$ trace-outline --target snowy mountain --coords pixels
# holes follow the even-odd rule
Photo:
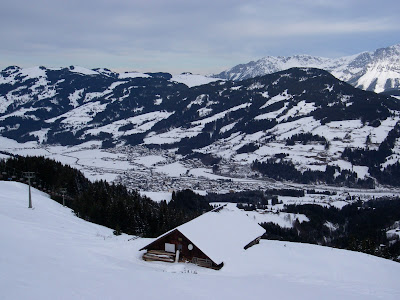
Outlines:
[[[287,57],[278,57],[268,56],[260,59],[260,60],[238,65],[230,69],[215,75],[215,77],[230,80],[241,80],[273,73],[295,67],[307,67],[323,69],[329,72],[339,79],[347,82],[358,88],[379,93],[384,92],[391,92],[400,90],[400,44],[388,47],[379,49],[372,52],[365,52],[350,56],[333,59],[306,55],[298,55]]]
[[[339,168],[355,171],[357,176],[349,174],[342,176],[356,180],[382,176],[378,171],[397,164],[400,155],[400,132],[396,126],[400,119],[400,103],[395,98],[358,89],[337,79],[326,71],[308,68],[295,68],[255,78],[238,81],[209,80],[190,74],[182,74],[178,78],[166,73],[132,73],[115,74],[106,70],[89,70],[78,67],[59,69],[9,67],[0,73],[0,135],[20,143],[31,141],[41,144],[69,146],[99,141],[103,148],[139,145],[148,149],[161,149],[188,159],[197,159],[206,156],[219,158],[211,161],[222,172],[233,173],[228,164],[249,165],[256,161],[268,163],[293,163],[296,170],[302,172],[308,170],[329,173],[330,178],[341,180]],[[364,153],[352,153],[358,149],[369,149]],[[315,172],[310,177],[317,180]],[[388,183],[385,178],[380,181]]]
[[[211,299],[220,298],[241,299],[248,298],[251,290],[251,299],[263,299],[267,296],[282,299],[398,299],[400,295],[398,280],[400,273],[400,264],[362,253],[306,244],[263,240],[259,244],[233,257],[229,257],[223,269],[217,271],[182,263],[145,262],[141,258],[143,251],[138,251],[152,240],[125,235],[114,236],[111,229],[88,222],[75,216],[71,210],[50,199],[47,195],[36,190],[32,192],[33,209],[27,209],[27,186],[20,183],[0,181],[0,238],[2,242],[0,266],[0,299],[122,299],[132,297],[146,299]]]

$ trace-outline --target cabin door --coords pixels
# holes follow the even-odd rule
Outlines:
[[[175,244],[165,243],[165,250],[166,252],[170,252],[175,253]]]

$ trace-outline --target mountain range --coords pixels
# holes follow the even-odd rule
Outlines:
[[[383,92],[394,93],[398,93],[400,88],[400,43],[386,48],[381,48],[371,52],[364,52],[350,56],[335,58],[328,58],[306,55],[296,55],[287,57],[277,56],[279,57],[267,56],[256,61],[252,61],[245,64],[240,64],[213,76],[220,78],[228,80],[241,80],[251,78],[284,70],[294,67],[309,67],[322,69],[329,72],[339,79],[347,82],[358,88],[379,93]]]
[[[228,173],[230,164],[249,165],[261,175],[280,180],[291,180],[303,182],[325,182],[373,187],[376,182],[398,185],[400,149],[400,101],[391,96],[358,89],[323,70],[312,68],[295,68],[243,80],[223,80],[185,73],[175,77],[167,73],[116,73],[106,69],[90,70],[75,66],[60,68],[37,67],[24,69],[12,65],[0,72],[0,135],[20,142],[35,141],[39,144],[70,146],[99,140],[103,148],[140,145],[149,148],[163,149],[185,159],[209,157],[216,171]]]

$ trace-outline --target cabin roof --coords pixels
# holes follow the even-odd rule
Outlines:
[[[227,258],[244,251],[244,247],[251,242],[265,233],[265,230],[254,221],[247,216],[244,212],[237,209],[235,205],[226,205],[222,208],[218,208],[204,214],[167,232],[156,239],[157,240],[167,235],[173,231],[178,230],[194,244],[216,264],[220,264]]]

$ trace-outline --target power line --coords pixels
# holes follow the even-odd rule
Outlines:
[[[7,166],[7,161],[3,160],[0,160],[0,169],[2,170],[0,174],[0,179],[2,178],[5,180],[15,181],[19,181],[23,182],[24,180],[24,176],[26,179],[25,173],[27,172],[25,172],[13,167]],[[42,189],[43,187],[44,191],[46,189],[44,181],[37,176],[34,178],[36,178],[35,182],[32,183],[34,187],[37,184],[36,188]]]

